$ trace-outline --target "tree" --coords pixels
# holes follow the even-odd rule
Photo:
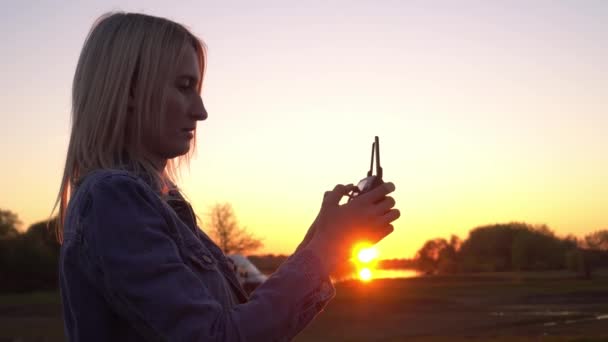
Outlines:
[[[27,291],[56,289],[58,285],[58,262],[60,246],[54,237],[53,226],[57,220],[53,219],[49,221],[44,221],[33,224],[24,232],[12,238],[0,239],[0,280],[0,291]]]
[[[17,215],[9,210],[4,210],[0,209],[0,239],[6,239],[15,238],[19,233],[18,229],[21,225],[21,221],[19,220]]]
[[[608,250],[608,228],[603,230],[599,230],[589,234],[584,237],[584,245],[589,249],[604,250]]]
[[[225,254],[243,254],[247,252],[255,251],[263,246],[261,239],[256,237],[252,234],[244,227],[240,227],[231,204],[227,203],[217,203],[211,209],[209,216],[209,222],[206,229],[211,237],[219,246]]]
[[[416,259],[419,269],[428,273],[434,273],[438,272],[443,273],[454,273],[456,270],[456,262],[458,250],[461,244],[460,240],[457,236],[452,235],[449,242],[443,238],[437,238],[427,241],[423,247],[417,252]]]
[[[567,256],[568,252],[577,249],[577,238],[571,235],[560,239],[547,225],[533,225],[522,222],[512,222],[478,227],[470,231],[469,236],[462,244],[458,253],[458,269],[465,272],[504,271],[518,270],[522,271],[535,270],[550,270],[565,269],[567,262],[572,268],[577,262],[577,255],[573,253]]]
[[[568,260],[572,269],[578,271],[581,276],[586,279],[591,279],[593,272],[599,268],[608,266],[608,238],[608,229],[603,229],[591,233],[584,236],[584,238],[580,240],[579,247],[576,252],[569,255],[570,259]]]

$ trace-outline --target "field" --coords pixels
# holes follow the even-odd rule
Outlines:
[[[300,342],[325,340],[338,341],[568,341],[608,341],[608,277],[602,276],[590,281],[577,279],[566,273],[531,273],[527,274],[506,273],[494,274],[377,280],[367,284],[354,281],[338,284],[336,297],[308,328],[295,339]]]
[[[367,283],[351,281],[336,284],[337,296],[308,328],[295,339],[299,342],[310,341],[608,341],[608,276],[602,275],[590,280],[580,280],[566,273],[523,273],[494,274],[377,280]],[[64,340],[58,293],[36,293],[30,294],[0,295],[0,341],[55,341]]]

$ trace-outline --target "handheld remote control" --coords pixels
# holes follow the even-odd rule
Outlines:
[[[384,183],[382,179],[382,167],[380,166],[379,145],[379,137],[375,136],[374,142],[372,145],[372,149],[370,167],[366,177],[359,181],[357,185],[357,190],[352,191],[348,194],[350,202],[354,198],[371,190],[375,188]],[[374,155],[376,162],[376,175],[373,175]]]

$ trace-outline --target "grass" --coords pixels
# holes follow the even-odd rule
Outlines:
[[[494,274],[434,277],[390,280],[380,280],[365,284],[354,281],[337,284],[337,295],[322,314],[297,337],[296,341],[521,341],[608,341],[608,320],[594,319],[601,314],[608,314],[608,278],[600,277],[591,281],[581,280],[565,275],[531,273],[527,274]]]
[[[337,295],[321,314],[296,338],[296,342],[317,341],[487,341],[491,342],[514,341],[608,341],[608,319],[602,320],[592,319],[598,315],[608,314],[608,277],[601,276],[589,281],[577,279],[564,273],[505,273],[461,276],[449,276],[378,280],[367,283],[351,281],[336,284]],[[57,292],[0,295],[0,341],[64,341],[60,299]]]
[[[63,321],[61,315],[61,300],[58,292],[35,292],[33,293],[7,294],[0,295],[0,341],[61,341],[65,340],[63,330]]]
[[[15,305],[28,305],[47,304],[51,304],[60,305],[61,301],[59,292],[32,292],[28,293],[0,294],[0,306]]]

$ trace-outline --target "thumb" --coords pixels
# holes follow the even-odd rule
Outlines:
[[[356,187],[352,184],[345,185],[339,184],[334,187],[334,190],[325,192],[323,202],[325,203],[323,204],[338,205],[343,196],[347,195],[351,191]]]

